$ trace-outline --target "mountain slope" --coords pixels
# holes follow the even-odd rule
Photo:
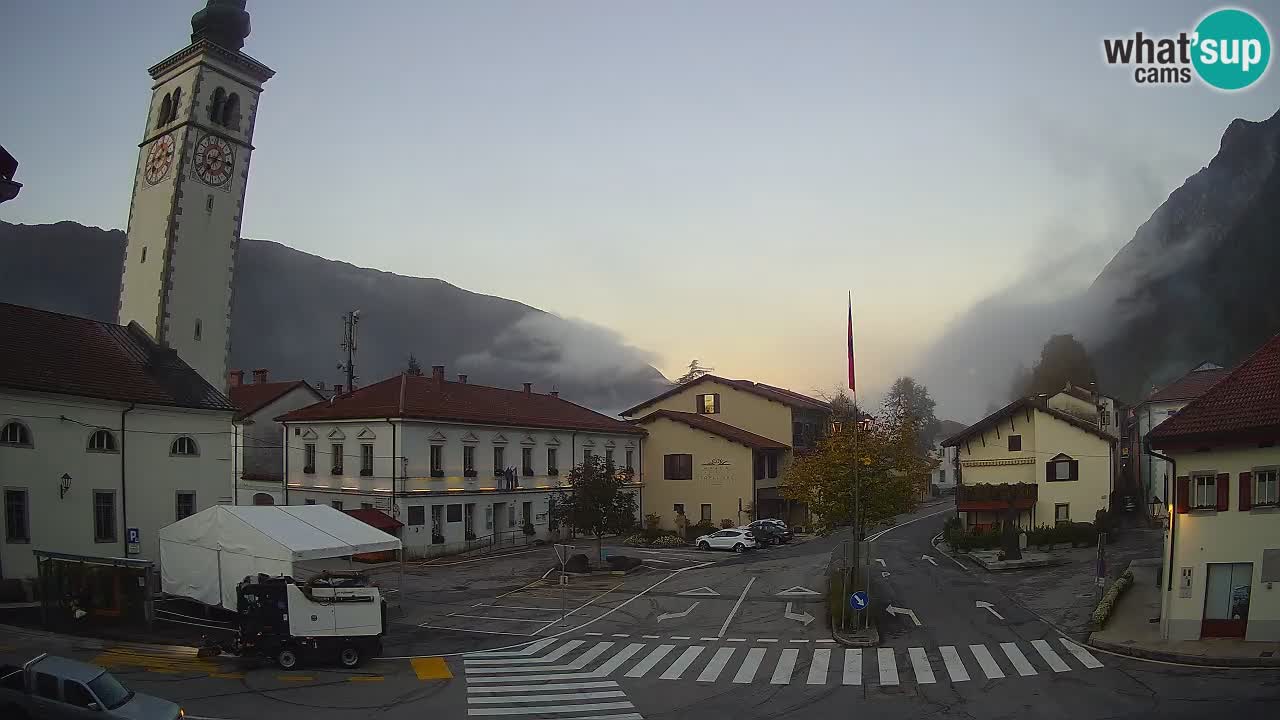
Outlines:
[[[557,387],[565,398],[605,411],[626,407],[663,390],[668,384],[639,350],[624,345],[615,334],[598,327],[558,317],[517,302],[464,290],[437,279],[407,277],[320,258],[268,241],[244,239],[239,250],[232,318],[232,367],[270,369],[272,377],[344,382],[336,366],[340,358],[341,316],[350,309],[361,309],[357,371],[366,384],[403,370],[410,352],[424,365],[445,364],[449,373],[469,373],[469,381],[511,387],[530,381],[542,392]],[[108,321],[115,321],[125,238],[123,231],[87,227],[69,222],[29,226],[0,223],[0,300]]]

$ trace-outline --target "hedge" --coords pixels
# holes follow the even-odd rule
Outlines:
[[[1106,591],[1091,617],[1091,629],[1096,630],[1102,630],[1120,596],[1133,584],[1134,578],[1131,570],[1126,570]]]
[[[683,546],[687,543],[674,532],[660,530],[655,528],[649,528],[624,538],[623,544],[631,546],[650,547],[672,547]]]

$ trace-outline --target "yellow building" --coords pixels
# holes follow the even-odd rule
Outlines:
[[[1040,396],[1019,399],[944,441],[943,447],[955,447],[958,466],[957,509],[966,527],[986,528],[1002,519],[1008,500],[998,497],[998,489],[981,487],[1023,484],[1014,502],[1019,511],[1018,525],[1025,529],[1062,522],[1093,522],[1097,510],[1107,510],[1114,480],[1113,469],[1116,438],[1098,427],[1096,409],[1083,390],[1069,388],[1050,397]]]
[[[771,385],[707,375],[674,388],[621,413],[647,430],[641,473],[643,513],[659,515],[663,527],[672,528],[680,511],[691,524],[704,519],[718,525],[726,518],[739,525],[756,518],[776,517],[794,525],[807,525],[809,515],[804,504],[783,499],[777,489],[795,454],[809,450],[826,434],[831,415],[827,403]]]
[[[1160,458],[1172,464],[1174,481],[1169,523],[1165,534],[1161,621],[1162,636],[1173,641],[1215,637],[1240,637],[1249,641],[1280,641],[1280,338],[1278,334],[1215,385],[1152,431],[1148,439]]]

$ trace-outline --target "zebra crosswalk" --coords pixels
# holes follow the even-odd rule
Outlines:
[[[547,638],[518,650],[471,653],[463,657],[468,687],[469,716],[520,715],[558,715],[587,712],[605,720],[624,720],[640,717],[615,678],[711,683],[822,686],[836,685],[892,687],[908,682],[926,685],[1049,675],[1102,667],[1102,663],[1085,648],[1063,637],[1055,643],[1046,639],[961,646],[911,647],[902,652],[890,647],[868,649],[725,645],[721,646],[632,643]]]

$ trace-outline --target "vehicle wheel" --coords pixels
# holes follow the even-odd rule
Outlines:
[[[737,553],[741,553],[745,551],[745,547],[742,543],[738,543],[733,546],[733,552]]]
[[[297,668],[299,664],[299,657],[296,650],[291,647],[282,647],[277,652],[275,656],[276,663],[281,669],[288,670],[292,670]]]
[[[353,645],[346,645],[341,650],[339,656],[339,661],[342,667],[349,669],[355,668],[360,665],[362,658],[358,648]]]
[[[705,541],[698,543],[698,548],[701,550],[710,550],[710,544]]]

